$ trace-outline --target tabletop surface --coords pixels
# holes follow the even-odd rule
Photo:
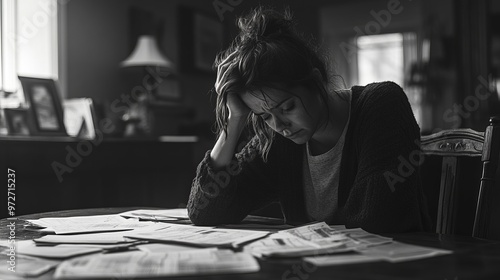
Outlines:
[[[326,267],[314,267],[305,263],[299,258],[258,260],[262,269],[257,273],[187,277],[179,277],[179,279],[294,279],[306,280],[313,279],[430,279],[452,280],[475,279],[500,279],[500,242],[485,240],[464,236],[444,235],[420,232],[419,233],[387,234],[383,235],[395,238],[394,240],[412,244],[452,250],[452,254],[401,263],[377,262],[358,264],[341,265]],[[23,230],[23,219],[35,219],[45,217],[59,217],[106,214],[113,214],[135,209],[144,209],[148,207],[129,207],[125,208],[106,208],[70,210],[18,216],[16,222],[16,240],[23,240],[37,238],[44,234]],[[0,224],[0,239],[6,239],[9,235],[8,224],[15,220],[1,219]],[[52,279],[53,271],[36,278],[28,279]],[[175,279],[174,276],[167,279]]]

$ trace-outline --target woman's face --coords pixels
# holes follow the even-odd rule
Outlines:
[[[251,110],[255,114],[262,118],[268,126],[278,133],[298,144],[303,144],[311,139],[321,124],[321,99],[318,94],[312,94],[309,90],[304,87],[297,87],[288,91],[276,89],[266,88],[261,91],[251,92],[246,92],[241,95],[242,100]]]

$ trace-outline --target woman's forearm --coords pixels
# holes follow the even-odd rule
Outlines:
[[[211,159],[213,167],[216,169],[229,165],[236,151],[235,151],[242,131],[245,126],[246,119],[242,117],[240,118],[228,118],[227,135],[224,131],[220,134],[218,139],[210,154]]]

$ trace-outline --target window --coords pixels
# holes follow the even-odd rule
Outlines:
[[[417,122],[422,126],[422,115],[421,92],[420,88],[412,86],[408,83],[412,65],[417,62],[417,42],[416,33],[395,33],[376,35],[360,36],[356,38],[357,54],[357,62],[355,72],[357,75],[357,83],[361,85],[365,85],[369,83],[383,81],[392,81],[403,87],[407,95],[413,110]]]
[[[0,90],[2,94],[0,97],[0,107],[16,107],[23,102],[22,90],[19,83],[17,76],[25,76],[58,79],[59,74],[58,63],[58,9],[56,0],[0,0],[1,19],[0,28]]]
[[[394,34],[374,35],[357,37],[358,57],[358,83],[364,85],[373,82],[389,80],[403,86],[403,77],[404,73],[403,62],[403,36],[400,32]]]

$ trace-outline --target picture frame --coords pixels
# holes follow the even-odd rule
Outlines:
[[[96,129],[97,123],[96,114],[92,98],[74,98],[72,99],[68,99],[63,101],[64,118],[64,122],[67,134],[72,137],[90,140],[95,139],[96,135]]]
[[[179,25],[180,27],[179,34],[181,66],[181,71],[190,72],[210,74],[214,74],[213,63],[218,53],[222,50],[225,40],[225,29],[223,23],[219,21],[217,17],[189,7],[179,7]]]
[[[25,99],[28,104],[32,121],[33,121],[33,135],[60,136],[67,136],[63,119],[63,111],[55,81],[51,79],[35,78],[18,76],[24,92]]]
[[[8,135],[17,135],[28,136],[32,134],[32,128],[31,119],[29,115],[29,111],[24,108],[4,108],[3,111]]]

